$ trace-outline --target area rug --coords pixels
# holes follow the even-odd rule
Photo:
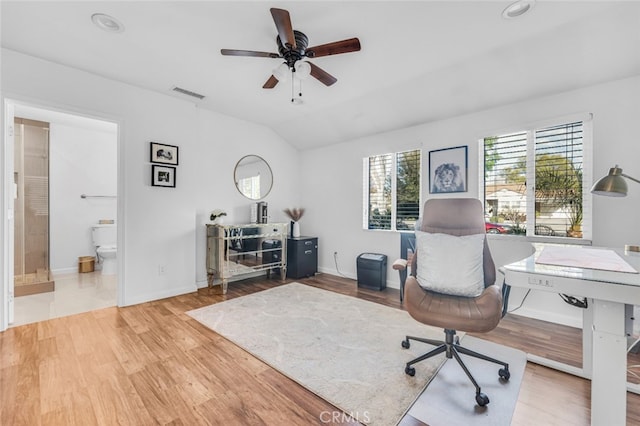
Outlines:
[[[348,296],[296,283],[292,283],[187,312],[189,315],[337,407],[361,423],[373,425],[394,425],[398,422],[435,375],[445,359],[443,354],[415,365],[416,373],[414,377],[404,374],[404,365],[410,360],[424,353],[424,346],[416,344],[409,349],[401,349],[401,342],[407,334],[437,339],[442,339],[442,330],[420,324],[411,318],[407,312]]]

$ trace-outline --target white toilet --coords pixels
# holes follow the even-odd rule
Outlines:
[[[92,238],[94,246],[96,246],[96,252],[98,256],[98,262],[102,264],[102,268],[101,273],[104,275],[112,275],[117,273],[117,226],[114,224],[97,224],[92,226]]]

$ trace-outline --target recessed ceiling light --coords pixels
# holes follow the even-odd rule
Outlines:
[[[535,5],[535,0],[518,0],[505,8],[502,13],[503,18],[507,19],[511,19],[519,17],[530,11]]]
[[[94,24],[101,29],[108,32],[117,33],[124,31],[124,27],[118,20],[111,16],[104,14],[100,13],[96,13],[91,16],[91,18]]]

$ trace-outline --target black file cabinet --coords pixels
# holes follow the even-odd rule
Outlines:
[[[313,276],[317,271],[317,262],[318,237],[299,237],[297,238],[289,238],[287,248],[287,277],[295,279]]]

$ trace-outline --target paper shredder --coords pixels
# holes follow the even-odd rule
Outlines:
[[[358,287],[360,287],[377,290],[382,290],[386,288],[387,262],[387,256],[382,254],[370,253],[362,253],[357,258],[357,279]]]

